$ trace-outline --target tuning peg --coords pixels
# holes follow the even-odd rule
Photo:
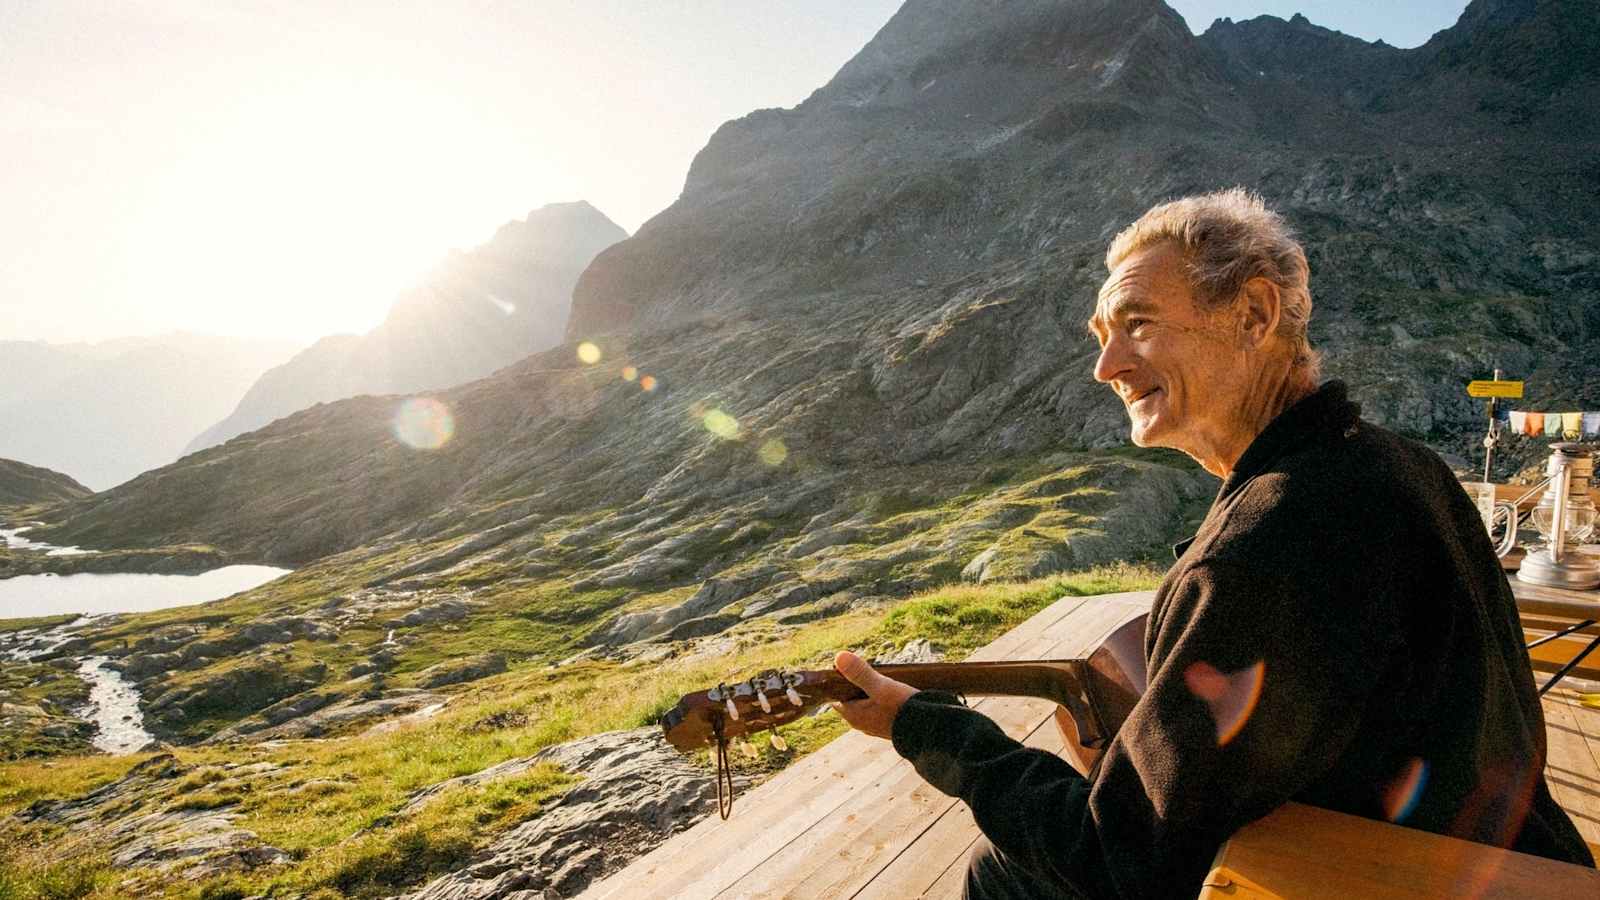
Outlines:
[[[772,747],[779,752],[785,752],[789,749],[787,743],[775,729],[770,732],[770,742]]]
[[[755,691],[759,705],[764,713],[769,714],[772,712],[772,707],[764,691],[758,686]]]
[[[793,706],[798,707],[803,706],[803,701],[800,695],[793,686],[788,686],[785,691],[788,700]]]
[[[733,698],[730,695],[726,700],[725,704],[727,712],[730,718],[737,721],[740,717]]]

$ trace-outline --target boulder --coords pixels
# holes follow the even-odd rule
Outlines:
[[[419,809],[434,793],[461,785],[484,783],[521,772],[541,762],[552,762],[583,780],[536,817],[508,831],[477,854],[462,869],[439,878],[407,896],[407,900],[495,900],[512,897],[570,898],[714,810],[717,792],[713,774],[667,744],[657,726],[596,735],[547,749],[534,756],[511,761],[476,774],[447,781],[414,795],[408,809]],[[736,795],[750,785],[749,777],[735,774]]]
[[[506,671],[507,665],[505,655],[498,653],[485,653],[463,660],[440,663],[423,670],[419,674],[417,683],[421,688],[430,689],[480,679]]]
[[[388,622],[387,626],[396,628],[438,624],[459,621],[466,618],[474,605],[459,598],[449,598],[444,600],[418,607],[403,615]]]

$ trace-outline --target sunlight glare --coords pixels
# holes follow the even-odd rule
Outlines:
[[[468,249],[486,241],[498,226],[549,200],[561,200],[566,178],[529,148],[507,140],[494,118],[436,86],[398,78],[389,73],[362,80],[343,74],[305,72],[272,85],[270,93],[240,98],[233,116],[174,144],[185,149],[150,183],[136,242],[128,250],[129,302],[160,304],[199,331],[313,338],[339,332],[364,332],[381,322],[397,294],[417,284],[453,248]],[[509,314],[509,305],[491,295],[488,300]]]
[[[600,348],[592,342],[585,341],[579,344],[576,351],[578,359],[585,364],[591,365],[598,362],[602,356]]]

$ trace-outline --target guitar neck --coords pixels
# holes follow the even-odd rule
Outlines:
[[[891,664],[874,666],[879,673],[919,689],[947,691],[965,696],[1005,696],[1038,698],[1073,707],[1084,697],[1085,663],[1081,658],[1064,660]],[[861,691],[834,671],[811,673],[822,682],[817,687],[831,699],[842,700],[858,699],[863,695]]]

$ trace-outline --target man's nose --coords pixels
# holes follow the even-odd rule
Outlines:
[[[1132,368],[1133,358],[1124,341],[1118,335],[1112,334],[1102,346],[1093,371],[1093,378],[1100,383],[1110,383]]]

